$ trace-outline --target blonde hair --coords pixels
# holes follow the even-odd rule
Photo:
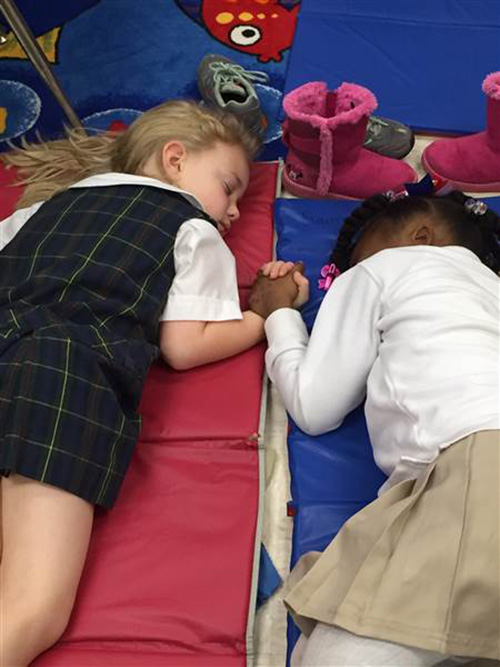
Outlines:
[[[260,145],[260,141],[245,128],[236,116],[203,107],[193,101],[177,100],[166,102],[143,113],[122,133],[104,133],[89,137],[82,130],[66,130],[66,138],[52,141],[31,144],[22,139],[21,146],[1,155],[0,159],[7,165],[17,168],[19,181],[26,187],[15,208],[21,208],[49,198],[82,179],[92,175],[111,171],[138,175],[145,164],[153,155],[160,165],[163,146],[171,140],[181,141],[189,152],[212,148],[216,142],[241,146],[250,161],[256,154]]]

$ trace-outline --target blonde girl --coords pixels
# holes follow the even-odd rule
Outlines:
[[[29,146],[4,156],[6,163],[17,167],[27,186],[18,211],[0,224],[0,469],[3,548],[0,565],[1,665],[23,667],[58,640],[67,624],[72,609],[89,542],[95,504],[111,509],[117,497],[139,434],[138,406],[145,377],[152,361],[160,355],[179,371],[234,355],[254,345],[263,338],[263,319],[253,312],[240,312],[234,259],[221,237],[239,217],[238,203],[249,181],[249,161],[259,148],[234,117],[216,114],[187,101],[172,101],[145,112],[124,133],[114,137],[71,134],[68,139]]]

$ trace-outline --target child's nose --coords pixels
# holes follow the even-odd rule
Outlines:
[[[236,220],[240,217],[240,213],[238,207],[235,205],[231,205],[229,209],[228,210],[228,216],[232,222]]]

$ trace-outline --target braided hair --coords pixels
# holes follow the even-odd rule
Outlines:
[[[474,212],[475,207],[468,204],[477,201],[459,191],[453,191],[444,196],[406,196],[393,201],[385,194],[375,195],[367,199],[346,218],[340,232],[330,260],[342,272],[349,268],[352,251],[361,235],[369,228],[382,221],[394,224],[403,224],[416,214],[426,214],[444,222],[448,227],[454,238],[456,244],[468,248],[478,256],[484,264],[498,274],[500,270],[500,218],[492,209],[481,210],[481,214]]]

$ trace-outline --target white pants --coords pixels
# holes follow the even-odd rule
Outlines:
[[[471,658],[457,658],[421,649],[356,635],[335,626],[329,626],[318,623],[308,640],[303,634],[299,639],[292,656],[291,667],[433,667],[438,665],[442,667],[453,667],[471,662]]]

